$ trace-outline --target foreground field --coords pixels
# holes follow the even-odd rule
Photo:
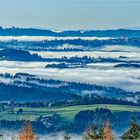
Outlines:
[[[54,107],[36,108],[23,108],[23,113],[20,115],[16,113],[19,108],[16,108],[14,114],[9,113],[5,111],[0,113],[0,120],[6,119],[7,120],[36,120],[36,118],[42,115],[43,116],[51,115],[55,113],[59,114],[62,120],[66,122],[66,121],[71,122],[72,122],[75,115],[77,113],[80,111],[87,110],[93,110],[97,108],[105,108],[110,109],[113,113],[126,111],[133,112],[140,112],[140,107],[138,106],[132,106],[118,105],[96,104],[94,105],[81,105],[77,106],[61,107]]]

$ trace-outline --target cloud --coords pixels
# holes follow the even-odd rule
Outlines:
[[[112,86],[124,89],[130,91],[140,91],[140,73],[139,69],[131,68],[113,68],[114,63],[94,63],[89,66],[91,67],[85,68],[65,69],[50,68],[48,69],[44,67],[49,63],[43,62],[21,62],[5,61],[1,61],[0,66],[0,73],[5,73],[5,72],[14,74],[20,72],[32,74],[39,76],[43,78],[56,79],[67,81],[83,82],[88,83],[107,86]],[[140,60],[140,56],[139,53],[133,52],[104,52],[94,51],[92,52],[36,52],[46,57],[60,57],[65,56],[69,57],[77,55],[78,56],[82,56],[87,55],[93,57],[100,57],[98,56],[105,57],[117,58],[120,56],[126,56],[130,57],[125,59],[138,60]]]
[[[76,55],[80,57],[83,56],[87,55],[88,56],[94,57],[96,58],[100,56],[101,57],[106,57],[119,58],[121,56],[125,56],[130,58],[128,59],[135,60],[140,60],[140,48],[134,47],[133,47],[134,48],[132,49],[136,51],[130,51],[129,50],[129,46],[125,47],[127,46],[118,46],[117,44],[117,49],[118,48],[120,48],[120,51],[116,52],[111,52],[109,48],[108,50],[108,47],[113,49],[113,47],[115,47],[116,48],[115,46],[107,46],[101,47],[105,50],[101,50],[101,48],[97,48],[95,49],[97,50],[91,51],[79,51],[75,52],[77,51],[67,52],[58,52],[42,51],[29,51],[32,53],[36,53],[43,57],[55,57],[59,58],[65,56],[69,57],[76,56]],[[66,44],[62,46],[58,46],[58,47],[63,48],[71,48],[80,47],[80,48],[83,46],[77,46],[71,45],[69,46]],[[127,51],[121,51],[121,48],[126,50]],[[131,46],[130,49],[131,50],[132,47]]]
[[[39,140],[57,140],[55,139],[59,140],[63,140],[65,135],[66,134],[62,132],[60,133],[55,133],[49,134],[45,136],[40,136]],[[69,134],[69,135],[71,138],[71,140],[82,140],[82,137],[79,135],[73,134]]]
[[[60,37],[46,36],[0,36],[0,41],[8,41],[12,40],[25,41],[40,41],[47,40],[51,41],[52,40],[57,40],[55,39],[60,40],[69,40],[67,39],[71,40],[75,39],[79,39],[79,38],[83,40],[96,40],[94,39],[102,40],[111,39],[108,37]]]

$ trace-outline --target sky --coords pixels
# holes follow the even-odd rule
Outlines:
[[[140,20],[139,16],[140,10],[140,0],[0,0],[0,26],[9,27],[13,26],[20,27],[34,27],[52,29],[58,30],[79,29],[109,29],[124,28],[131,27],[140,26]]]

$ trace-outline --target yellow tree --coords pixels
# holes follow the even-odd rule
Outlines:
[[[33,133],[32,126],[30,122],[31,121],[27,121],[25,122],[24,122],[23,126],[20,132],[18,140],[37,140],[35,134]]]

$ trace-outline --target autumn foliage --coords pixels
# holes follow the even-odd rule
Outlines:
[[[25,121],[27,122],[24,122],[23,126],[20,132],[18,140],[37,140],[35,134],[33,132],[31,123],[29,121]]]
[[[85,131],[83,136],[83,140],[113,140],[112,133],[111,134],[111,129],[109,121],[109,120],[108,118],[104,126],[105,127],[100,127],[98,128],[94,125],[90,125]]]
[[[104,140],[112,140],[112,136],[110,127],[109,120],[107,120],[105,125],[104,132]]]

